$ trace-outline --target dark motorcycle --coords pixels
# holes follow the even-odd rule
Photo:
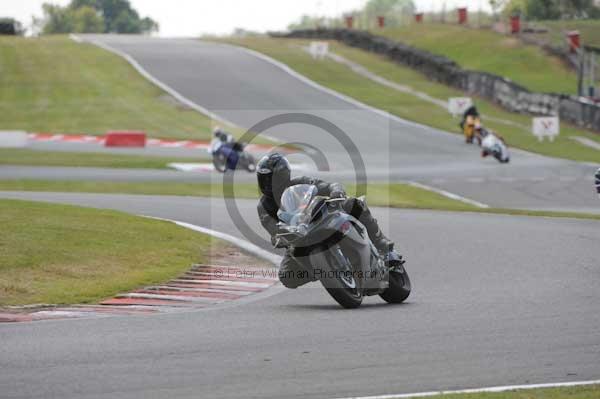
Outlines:
[[[389,303],[402,303],[411,293],[411,283],[400,256],[394,250],[382,256],[370,240],[365,227],[355,218],[344,211],[342,207],[343,199],[334,199],[318,196],[316,186],[303,184],[289,187],[284,191],[278,216],[281,222],[278,224],[279,232],[276,236],[276,246],[289,248],[292,255],[315,280],[320,280],[324,287],[333,298],[344,308],[356,308],[360,306],[364,296],[379,295]]]
[[[228,142],[220,145],[215,150],[211,150],[213,163],[216,171],[223,173],[228,170],[244,169],[250,172],[255,172],[256,168],[256,162],[254,156],[245,150],[245,143],[234,142],[232,143]]]

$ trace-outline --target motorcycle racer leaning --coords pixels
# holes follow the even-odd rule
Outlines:
[[[208,152],[213,153],[219,150],[222,145],[230,143],[234,143],[235,141],[232,135],[226,132],[219,127],[216,127],[213,131],[213,138],[209,146]]]
[[[596,190],[599,196],[600,196],[600,167],[595,174],[595,182]]]
[[[344,188],[340,183],[328,183],[322,180],[306,176],[291,178],[291,170],[288,160],[278,152],[262,157],[257,166],[257,177],[260,190],[262,194],[257,207],[259,218],[262,225],[270,234],[272,244],[276,246],[275,237],[277,233],[278,213],[280,205],[280,198],[285,189],[291,186],[301,184],[310,184],[317,187],[318,195],[333,198],[346,198],[342,206],[345,211],[360,221],[365,227],[372,242],[382,254],[393,250],[393,244],[381,231],[376,220],[371,214],[366,204],[358,198],[347,197]],[[279,278],[283,285],[289,288],[296,288],[302,285],[316,280],[306,273],[306,269],[293,258],[288,249],[280,265]]]

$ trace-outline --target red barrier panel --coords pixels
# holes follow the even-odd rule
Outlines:
[[[461,24],[466,24],[467,22],[467,8],[465,7],[461,7],[463,8],[458,8],[458,23]]]
[[[106,133],[105,138],[105,147],[145,147],[146,143],[146,133],[139,131],[111,131]]]
[[[422,23],[423,21],[423,13],[416,13],[417,14],[414,14],[416,24],[417,23]]]
[[[377,23],[379,28],[383,28],[385,25],[385,17],[383,16],[377,16]]]
[[[354,18],[353,16],[346,16],[345,19],[346,26],[348,29],[352,29],[353,28]]]
[[[512,34],[516,34],[520,33],[520,16],[518,15],[514,15],[510,17],[511,27],[511,32]]]
[[[576,53],[577,49],[581,48],[580,47],[580,35],[579,31],[571,31],[566,34],[569,40],[570,53]]]

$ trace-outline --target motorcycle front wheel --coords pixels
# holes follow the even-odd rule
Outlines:
[[[401,264],[390,269],[389,278],[389,287],[385,291],[380,294],[380,297],[389,303],[401,303],[407,299],[411,292],[411,282],[406,270]]]
[[[215,168],[216,171],[223,173],[225,172],[227,168],[226,164],[227,160],[224,154],[220,153],[213,155],[213,164]]]
[[[362,292],[356,279],[353,272],[353,268],[350,262],[344,255],[340,248],[337,246],[330,249],[325,252],[326,265],[325,275],[320,281],[329,294],[343,307],[347,309],[357,308],[362,304],[363,296]]]

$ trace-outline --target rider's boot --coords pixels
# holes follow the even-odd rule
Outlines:
[[[356,198],[349,199],[345,206],[349,208],[347,211],[359,220],[364,225],[371,240],[380,253],[386,253],[393,250],[394,243],[385,236],[379,227],[377,220],[372,215],[368,207],[365,202]]]
[[[394,243],[385,236],[381,230],[377,227],[377,232],[372,235],[369,231],[369,236],[372,237],[373,243],[380,253],[384,254],[393,251]]]

